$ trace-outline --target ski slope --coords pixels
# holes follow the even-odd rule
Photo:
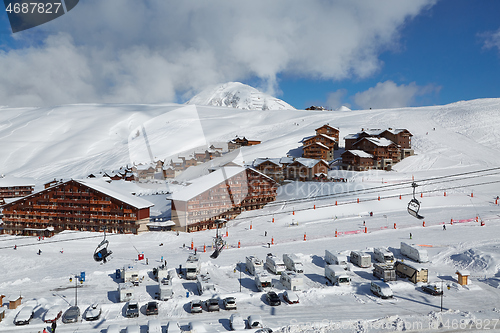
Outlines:
[[[216,297],[236,296],[240,315],[260,314],[268,327],[280,332],[295,332],[482,331],[487,327],[492,331],[500,331],[500,242],[500,208],[495,200],[498,194],[499,167],[500,99],[484,99],[433,107],[333,112],[291,110],[266,112],[203,106],[163,105],[71,105],[42,109],[2,109],[0,125],[0,173],[21,177],[32,177],[38,185],[53,178],[78,178],[99,170],[130,164],[132,159],[149,159],[149,154],[140,155],[141,145],[132,142],[138,129],[147,133],[150,149],[154,157],[177,153],[166,144],[174,142],[177,150],[189,149],[200,144],[228,140],[237,135],[263,141],[260,145],[244,148],[238,158],[248,162],[258,157],[280,157],[299,147],[302,138],[314,134],[314,129],[326,123],[340,128],[341,138],[362,128],[406,128],[413,134],[412,145],[416,154],[395,165],[392,172],[337,173],[349,179],[347,183],[291,183],[280,188],[277,201],[258,211],[247,211],[228,224],[226,241],[228,246],[216,260],[208,258],[214,230],[194,233],[152,232],[136,235],[108,235],[113,256],[109,263],[101,265],[92,260],[93,251],[102,238],[102,234],[66,231],[49,239],[0,235],[0,294],[22,295],[24,304],[35,306],[35,317],[28,326],[17,327],[12,323],[17,311],[6,309],[6,317],[0,324],[0,332],[37,332],[43,330],[43,313],[54,303],[66,307],[74,303],[75,288],[68,278],[85,270],[87,279],[78,289],[78,302],[82,312],[94,301],[103,304],[103,315],[98,322],[58,323],[58,332],[104,332],[109,324],[118,324],[124,330],[129,325],[138,324],[145,333],[149,317],[142,312],[137,320],[123,317],[124,303],[117,302],[117,282],[114,278],[115,270],[126,265],[136,265],[144,279],[135,292],[141,307],[154,297],[157,285],[150,271],[164,258],[170,268],[179,268],[193,251],[189,249],[192,241],[201,257],[203,273],[210,273],[218,288]],[[353,268],[353,284],[347,287],[326,286],[323,257],[325,249],[345,252],[360,250],[372,253],[374,247],[386,246],[401,260],[400,241],[422,245],[429,253],[428,269],[431,281],[445,284],[442,313],[439,298],[422,292],[418,286],[403,280],[390,283],[395,295],[393,300],[381,300],[370,293],[369,282],[374,279],[371,269]],[[306,289],[298,293],[300,304],[269,307],[242,264],[248,254],[263,259],[270,252],[279,256],[285,253],[297,253],[304,261]],[[160,303],[160,319],[164,329],[169,321],[178,322],[184,330],[192,319],[204,322],[210,332],[229,331],[230,311],[190,315],[188,304],[194,298],[209,298],[197,295],[195,283],[180,278],[175,281],[175,298]],[[416,193],[424,220],[417,220],[406,212],[413,180],[420,184]],[[471,271],[469,286],[456,284],[456,270]],[[192,127],[193,139],[174,140],[171,135]],[[283,290],[276,275],[274,289],[280,294]],[[160,204],[165,196],[155,195],[149,198]],[[137,261],[138,253],[144,253],[149,262]],[[152,191],[144,187],[144,199]]]

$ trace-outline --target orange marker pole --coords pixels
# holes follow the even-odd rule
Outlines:
[[[394,229],[396,229],[396,223],[394,223]]]
[[[206,250],[206,246],[204,243],[203,251],[205,254]]]
[[[241,244],[239,240],[238,242],[238,248],[242,247],[241,246]]]
[[[399,199],[401,200],[401,195],[399,195]]]
[[[194,244],[192,239],[191,246],[191,250],[195,249],[194,248]]]
[[[304,238],[303,238],[305,242],[306,240],[306,233],[304,233]]]
[[[367,227],[365,225],[364,232],[365,233],[367,233]]]
[[[274,238],[272,238],[271,243],[273,246],[274,244]]]
[[[423,227],[425,227],[425,221],[423,221]]]
[[[359,198],[357,198],[357,203],[359,203]]]
[[[471,197],[473,197],[473,193],[471,193]]]
[[[335,232],[335,237],[338,237],[338,233],[336,229]]]
[[[316,205],[314,205],[314,209],[316,209]]]
[[[253,227],[252,226],[252,222],[250,225],[250,229],[251,231]]]

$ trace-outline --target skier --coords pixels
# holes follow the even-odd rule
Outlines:
[[[52,333],[55,333],[57,325],[55,320],[54,322],[53,320],[51,327]]]
[[[17,245],[15,245],[14,248],[14,250],[17,250]]]
[[[265,231],[265,237],[267,237],[267,231]]]
[[[412,239],[412,233],[410,233],[409,237],[410,235],[410,239]]]
[[[48,333],[48,332],[45,327],[43,330],[43,333]]]
[[[42,252],[39,248],[38,253],[38,255],[41,255],[41,251]]]
[[[446,226],[444,224],[443,226],[443,230],[446,230]]]

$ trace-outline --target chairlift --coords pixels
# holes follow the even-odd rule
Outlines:
[[[413,187],[413,197],[408,204],[407,210],[409,214],[418,219],[424,219],[424,216],[420,215],[419,213],[420,207],[420,203],[415,197],[415,188],[418,186],[414,181],[411,186]]]
[[[222,239],[222,235],[220,235],[218,231],[218,229],[219,231],[218,224],[217,225],[216,237],[214,237],[213,244],[215,248],[215,252],[210,255],[210,258],[215,259],[217,258],[223,249],[226,244],[226,242]]]
[[[107,259],[112,253],[112,251],[108,250],[109,242],[106,238],[106,234],[104,232],[104,238],[98,246],[94,252],[94,260],[97,262],[107,263]]]

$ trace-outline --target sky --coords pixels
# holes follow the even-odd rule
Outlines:
[[[499,97],[500,37],[500,2],[493,0],[415,0],[349,1],[301,0],[249,1],[211,0],[198,2],[153,0],[142,2],[127,0],[86,0],[55,20],[21,32],[12,33],[6,12],[0,15],[0,106],[48,106],[79,103],[183,103],[207,86],[232,81],[243,82],[282,99],[300,110],[315,104],[335,109],[343,105],[356,109],[435,105],[479,98]]]

